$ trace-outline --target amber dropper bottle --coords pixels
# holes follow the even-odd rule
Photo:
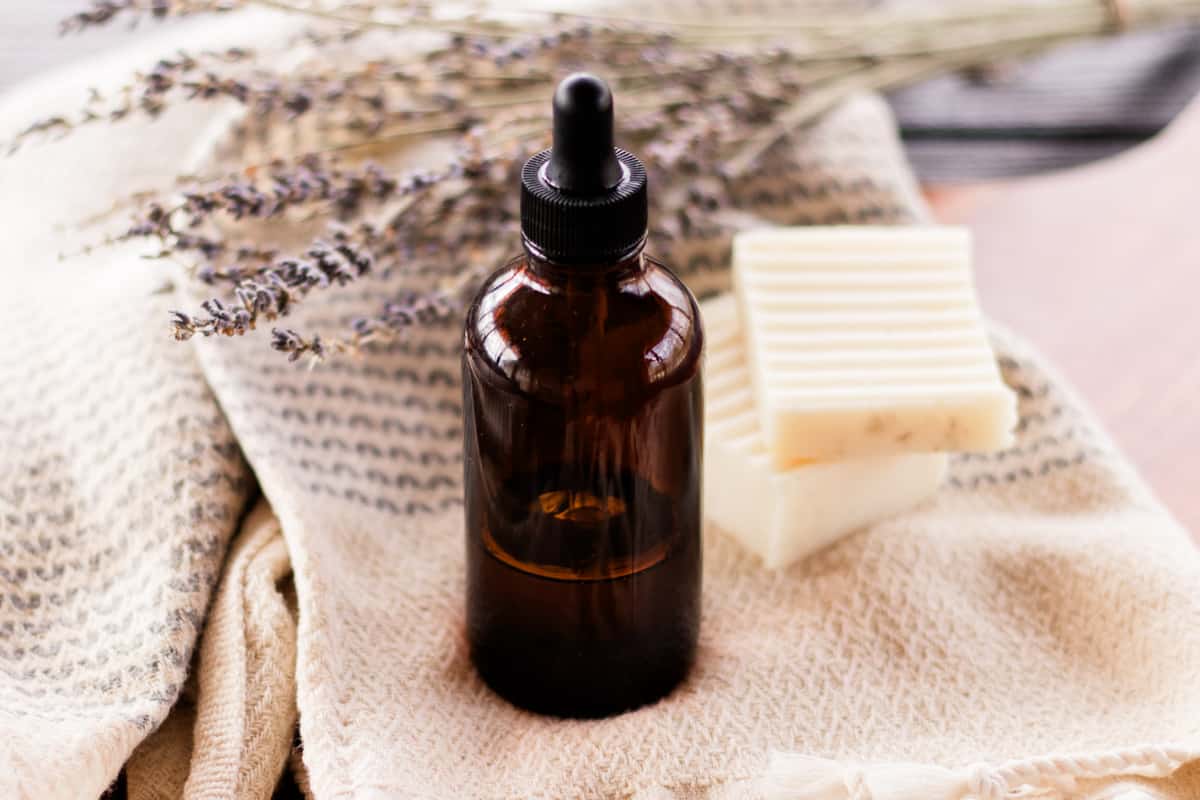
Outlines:
[[[522,169],[522,253],[486,280],[467,314],[463,360],[468,633],[471,657],[484,681],[510,701],[529,710],[570,717],[601,717],[653,702],[682,681],[694,659],[700,616],[701,555],[702,335],[696,299],[667,267],[643,254],[647,225],[647,179],[644,167],[634,155],[613,147],[613,99],[607,84],[588,74],[566,77],[553,96],[554,147],[532,157]]]

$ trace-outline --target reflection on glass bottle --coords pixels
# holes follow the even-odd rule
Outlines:
[[[642,254],[645,228],[645,173],[635,158],[611,147],[611,99],[604,84],[589,76],[571,76],[555,93],[556,149],[537,155],[525,167],[523,213],[526,253],[487,279],[468,314],[463,362],[468,586],[467,621],[472,657],[483,679],[503,696],[528,709],[569,716],[600,716],[632,708],[663,696],[684,677],[694,657],[700,614],[700,488],[702,436],[701,333],[696,301],[668,268]],[[554,151],[568,151],[573,159],[555,174]],[[547,175],[574,186],[568,203]],[[583,142],[573,140],[576,129],[590,131]],[[617,168],[597,155],[606,151]]]

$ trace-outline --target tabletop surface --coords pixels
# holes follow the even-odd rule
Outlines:
[[[977,268],[985,310],[1043,348],[1078,388],[1170,509],[1200,540],[1200,492],[1193,491],[1200,465],[1200,316],[1193,307],[1200,292],[1200,228],[1190,221],[1200,203],[1200,181],[1187,178],[1200,171],[1200,106],[1193,105],[1169,141],[1143,143],[1200,91],[1200,31],[1181,29],[1074,47],[982,81],[951,75],[899,93],[893,98],[909,150],[940,219],[969,224],[975,231]],[[0,89],[52,66],[131,41],[125,25],[66,37],[57,36],[57,21],[88,4],[83,0],[6,0],[0,10]],[[997,176],[1053,169],[1131,148],[1134,152],[1084,168],[1027,179],[990,180]]]

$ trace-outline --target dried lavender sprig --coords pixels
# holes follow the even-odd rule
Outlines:
[[[344,10],[316,5],[300,5],[284,0],[243,0],[246,4],[259,6],[335,24],[351,30],[377,30],[400,32],[422,29],[462,35],[476,35],[487,34],[501,36],[514,34],[512,27],[502,22],[471,16],[451,22],[432,14],[432,5],[411,0],[400,0],[391,3],[377,2],[364,2],[350,5]],[[386,18],[377,18],[374,13],[385,8],[391,11],[401,10],[409,13],[403,20],[397,20],[390,15]]]
[[[219,212],[238,219],[249,217],[267,218],[307,203],[321,202],[349,218],[368,201],[407,199],[383,230],[362,222],[350,233],[339,231],[339,243],[351,245],[379,260],[414,248],[396,233],[422,196],[441,189],[443,209],[469,193],[485,199],[497,164],[511,173],[513,156],[506,162],[480,155],[477,147],[468,146],[437,173],[425,169],[396,175],[372,164],[344,171],[313,153],[292,163],[280,161],[268,166],[270,191],[234,176],[227,184],[204,192],[184,190],[185,202],[169,210],[160,199],[147,202],[131,226],[122,235],[105,239],[104,245],[137,238],[159,239],[163,255],[175,252],[197,252],[208,262],[196,268],[195,275],[208,285],[229,284],[236,290],[241,284],[277,280],[281,264],[287,263],[274,248],[246,242],[231,242],[205,225]],[[223,266],[216,264],[217,257],[229,262]],[[284,274],[284,286],[292,283]],[[195,326],[183,325],[185,332]]]
[[[323,359],[326,353],[326,348],[319,334],[307,339],[292,329],[283,329],[273,328],[272,333],[271,347],[277,351],[288,354],[288,360],[294,362],[307,354],[311,354],[318,360]]]
[[[357,30],[376,29],[395,31],[417,28],[458,33],[505,32],[507,27],[493,21],[474,19],[452,22],[439,19],[432,14],[428,5],[418,2],[398,2],[386,4],[390,11],[401,10],[409,12],[404,20],[374,18],[374,12],[385,4],[360,3],[358,10],[341,11],[324,8],[319,5],[299,5],[281,0],[91,0],[90,8],[70,16],[61,23],[63,32],[75,32],[109,24],[118,18],[130,18],[134,23],[147,16],[156,19],[187,16],[201,13],[226,12],[252,6],[258,6],[336,24],[344,28]]]
[[[201,59],[186,54],[162,60],[116,93],[117,101],[104,108],[98,92],[78,114],[61,113],[33,122],[12,144],[48,130],[67,130],[91,122],[123,119],[138,111],[153,117],[162,113],[174,93],[186,100],[232,99],[249,107],[261,122],[278,113],[291,121],[318,107],[343,111],[343,127],[370,135],[376,133],[389,121],[434,117],[457,111],[469,112],[521,103],[539,103],[542,96],[528,93],[508,98],[492,96],[481,104],[471,104],[462,88],[482,79],[512,89],[553,79],[554,70],[544,70],[528,75],[511,75],[511,64],[574,48],[598,36],[592,24],[575,22],[506,43],[484,37],[459,36],[422,54],[421,59],[402,61],[376,58],[359,66],[335,70],[304,70],[297,76],[260,72],[256,74],[224,74],[212,68],[216,64],[250,60],[250,51],[231,50]],[[622,43],[633,31],[605,31],[605,43],[614,47]],[[117,14],[116,8],[142,8],[137,5],[126,6],[122,3],[102,6],[104,15]],[[173,5],[164,2],[156,7],[164,16]],[[492,67],[490,74],[481,74],[480,65]]]
[[[334,231],[328,239],[315,241],[301,257],[287,257],[276,260],[270,267],[252,278],[237,281],[234,286],[232,305],[227,305],[218,298],[207,299],[201,305],[205,315],[196,316],[172,310],[172,327],[176,340],[186,340],[198,333],[208,337],[215,334],[228,336],[243,335],[256,327],[260,319],[273,320],[288,314],[295,303],[314,289],[345,285],[367,274],[373,265],[373,256],[365,249],[357,245],[348,231]]]
[[[298,87],[314,92],[312,107],[342,115],[335,124],[363,124],[358,144],[387,142],[396,131],[374,127],[379,120],[392,120],[426,102],[441,130],[498,133],[518,92],[497,92],[495,76],[518,71],[520,89],[538,85],[529,76],[560,73],[583,60],[601,61],[622,77],[626,134],[645,158],[656,185],[669,187],[665,175],[686,176],[694,190],[663,208],[660,192],[655,214],[661,234],[689,236],[715,228],[719,210],[739,200],[731,182],[722,182],[720,165],[738,161],[736,153],[751,142],[753,168],[761,168],[773,143],[810,118],[809,109],[841,99],[862,75],[868,86],[885,85],[906,62],[895,53],[908,53],[926,34],[912,23],[897,32],[850,42],[841,28],[817,46],[801,39],[773,51],[755,48],[752,56],[725,54],[716,43],[729,32],[709,31],[700,36],[632,35],[611,28],[583,44],[564,45],[515,37],[501,43],[498,38],[462,37],[433,53],[413,55],[409,62],[398,62],[399,78],[371,73],[379,67],[336,68],[326,73],[308,71],[288,82],[289,91]],[[464,264],[478,264],[489,242],[509,239],[515,220],[511,174],[481,176],[467,193],[422,193],[429,202],[383,229],[354,233],[354,244],[370,252],[383,275],[427,277],[429,272],[468,273]],[[177,321],[181,332],[240,333],[260,319],[281,316],[289,309],[272,291],[279,255],[216,268],[214,258],[231,258],[229,247],[200,230],[171,228],[172,249],[191,248],[207,255],[212,282],[230,286],[232,301],[206,305],[202,317]],[[970,37],[942,33],[928,64],[933,69],[949,63],[949,53],[964,61],[1001,56],[1033,41],[1032,32],[1049,28],[1056,40],[1066,37],[1062,15],[1032,23],[1025,20],[988,35],[1003,40],[1003,46],[985,50]],[[346,338],[306,338],[294,331],[281,331],[277,350],[322,356],[409,329],[420,317],[380,314],[378,320],[361,322]],[[235,195],[235,206],[251,216],[271,207],[254,195]],[[199,93],[239,95],[253,107],[253,92],[218,82]],[[735,33],[759,41],[778,34],[767,27],[749,31],[742,24]],[[1093,33],[1099,14],[1095,8],[1077,15]],[[264,118],[272,124],[286,116],[272,107]],[[320,213],[336,214],[335,204],[314,207]],[[527,144],[538,134],[521,131],[517,138]],[[203,209],[197,226],[218,210]],[[632,95],[627,89],[644,83],[645,92]],[[662,89],[664,76],[671,76],[669,89]],[[162,233],[151,225],[144,235]],[[1066,2],[1078,12],[1081,2]]]
[[[585,46],[621,49],[631,31],[595,29],[591,24],[577,22],[507,42],[459,37],[412,60],[375,59],[350,68],[304,70],[296,77],[261,71],[255,74],[220,74],[213,66],[251,60],[254,53],[236,48],[223,52],[163,59],[117,93],[118,103],[104,107],[97,92],[84,110],[75,115],[60,114],[37,121],[16,137],[14,147],[33,135],[51,130],[67,130],[90,122],[122,119],[137,111],[153,117],[162,113],[174,93],[185,100],[232,99],[249,107],[259,122],[268,122],[277,114],[291,121],[319,107],[324,111],[323,126],[337,125],[354,134],[375,137],[390,122],[432,118],[454,123],[449,127],[464,130],[495,109],[525,105],[541,108],[544,99],[542,91],[522,91],[561,74],[563,62]],[[669,59],[664,50],[672,45],[671,37],[659,36],[655,50],[638,44],[626,53],[609,52],[606,57],[615,86],[626,90],[650,80],[698,81],[717,68],[735,69],[735,59],[727,54],[703,51],[674,53]],[[761,50],[752,55],[740,55],[737,60],[758,59],[780,61],[782,51]],[[474,97],[471,87],[480,82],[492,83],[486,98]],[[513,74],[513,63],[530,62],[525,74]]]
[[[169,210],[161,201],[148,202],[119,241],[137,238],[158,238],[167,246],[180,251],[197,251],[210,260],[229,251],[228,243],[221,237],[197,232],[201,225],[221,213],[235,219],[276,217],[286,211],[306,204],[325,203],[336,216],[347,219],[360,210],[365,202],[416,196],[447,180],[460,177],[471,178],[486,168],[483,162],[464,159],[455,161],[441,172],[421,170],[395,176],[374,163],[348,170],[329,166],[317,155],[308,155],[294,165],[276,163],[271,170],[267,189],[238,177],[215,189],[203,191],[185,190],[182,204]],[[263,261],[263,249],[242,245],[235,249],[235,261]],[[182,223],[177,219],[181,215],[187,219]]]
[[[241,244],[233,248],[222,242],[224,251],[232,263],[225,266],[219,266],[211,262],[197,269],[194,274],[197,279],[209,286],[226,285],[236,287],[244,282],[258,278],[271,269],[280,256],[279,252],[276,248],[259,246],[251,244]]]
[[[394,174],[372,162],[349,170],[330,164],[318,156],[308,155],[294,165],[276,164],[269,172],[266,188],[249,181],[237,181],[211,191],[185,193],[184,209],[194,223],[220,212],[237,219],[252,217],[264,218],[276,216],[289,209],[312,203],[326,203],[337,216],[346,217],[356,212],[367,202],[400,198],[423,192],[438,183],[464,174],[470,167],[461,161],[453,163],[441,171],[417,170],[401,175]]]
[[[134,22],[147,17],[156,20],[205,13],[230,11],[245,6],[244,0],[92,0],[89,8],[71,15],[60,22],[60,32],[64,34],[78,32],[108,24],[118,17],[128,17]]]
[[[256,269],[246,272],[235,266],[225,270],[203,269],[199,274],[215,282],[219,279],[234,285],[235,311],[220,305],[205,306],[208,317],[176,319],[176,333],[183,338],[195,332],[239,334],[253,327],[260,315],[285,315],[293,295],[284,291],[295,279],[275,277],[279,264],[273,263],[264,267],[260,261]],[[236,183],[206,194],[190,193],[187,199],[194,224],[219,209],[237,217],[274,215],[282,205],[311,198],[328,199],[337,195],[331,188],[336,182],[327,179],[311,180],[326,167],[317,160],[304,160],[299,166],[306,178],[289,175],[274,193],[268,194],[257,186]],[[475,192],[445,198],[440,209],[444,222],[455,221],[452,225],[438,225],[437,229],[463,226],[480,231],[482,240],[493,227],[510,223],[515,218],[511,203],[506,204],[502,187],[511,182],[511,169],[524,151],[490,163],[502,166],[501,174],[486,176],[489,161],[476,158],[473,169],[463,169],[462,162],[452,163],[447,175],[467,174],[491,180],[476,180]],[[168,213],[160,206],[151,206],[142,227],[132,230],[132,234],[173,236],[177,247],[197,247],[211,256],[211,244],[202,236],[175,229]],[[689,103],[678,102],[663,112],[677,117],[665,127],[678,133],[691,131],[688,144],[675,152],[694,152],[696,144],[723,139],[713,135],[721,120],[700,118],[701,124],[685,118]],[[374,240],[370,246],[376,252],[396,253],[403,245],[409,248],[437,245],[438,241],[408,227],[391,236],[384,246]],[[398,184],[381,173],[368,173],[366,181],[356,174],[348,197],[357,198],[369,193],[388,197]],[[359,338],[387,330],[398,330],[411,322],[403,315],[384,314],[372,323],[360,323]],[[749,90],[723,121],[727,122],[735,112],[753,119],[763,112],[749,108],[759,93]],[[662,157],[651,151],[649,161],[652,167],[679,166],[686,158],[675,156],[670,164],[660,164]],[[433,185],[436,181],[414,180],[413,191]],[[343,207],[355,205],[356,200],[342,203]],[[464,203],[464,196],[476,199]],[[704,88],[698,83],[692,90]]]
[[[512,172],[527,153],[527,148],[518,148],[501,157],[480,160],[471,190],[448,196],[430,212],[434,215],[397,223],[382,231],[363,225],[355,236],[360,246],[382,256],[433,255],[427,248],[435,246],[447,272],[464,270],[462,254],[482,241],[507,239],[516,217],[514,193],[504,191],[513,180]],[[291,329],[275,333],[271,346],[296,358],[306,355],[321,356],[358,348],[370,342],[400,335],[408,328],[435,318],[434,309],[444,314],[449,305],[435,301],[436,295],[415,295],[387,307],[375,317],[357,321],[348,340],[308,339]],[[281,307],[264,276],[271,275],[274,265],[248,279],[234,280],[238,311],[208,307],[209,317],[198,320],[191,318],[177,319],[177,336],[189,336],[194,332],[236,335],[250,329],[261,315],[285,316],[289,306]],[[674,148],[676,152],[706,153],[712,143],[729,139],[721,134],[724,125],[739,113],[760,114],[754,107],[756,93],[750,92],[750,99],[741,98],[722,115],[711,111],[691,118],[688,104],[681,104],[665,112],[671,117],[661,123],[674,136],[684,135],[686,146]],[[717,202],[699,192],[693,192],[687,200],[694,213],[677,215],[683,232],[702,224],[705,213],[715,210]],[[662,154],[652,149],[647,160],[652,169],[678,168],[687,158],[677,154],[666,160]],[[262,213],[262,207],[250,202],[247,213]]]
[[[325,239],[314,242],[301,257],[277,257],[271,248],[243,246],[238,249],[238,261],[250,259],[258,262],[249,269],[234,265],[222,270],[208,265],[198,271],[198,277],[209,284],[226,282],[232,285],[232,308],[215,298],[201,304],[207,315],[193,315],[173,311],[173,323],[176,339],[192,338],[193,334],[239,336],[255,328],[260,318],[273,319],[286,316],[297,302],[311,291],[349,283],[365,275],[379,258],[401,251],[401,243],[395,232],[409,212],[419,206],[414,197],[396,213],[385,228],[362,222],[353,229],[337,228]],[[486,168],[464,169],[462,160],[454,171],[470,181],[487,177]],[[422,191],[434,186],[427,183]]]
[[[116,237],[109,236],[100,244],[111,244],[141,238],[157,238],[161,244],[164,253],[175,252],[197,252],[207,259],[213,259],[227,251],[229,245],[222,237],[177,228],[172,220],[179,208],[168,210],[161,201],[151,201],[125,232]],[[84,251],[89,251],[100,245],[92,245]]]
[[[213,67],[249,63],[257,56],[254,50],[238,47],[231,48],[193,53],[182,51],[173,56],[160,59],[147,71],[136,73],[129,82],[106,95],[94,88],[88,91],[88,98],[82,109],[75,112],[53,114],[34,121],[18,132],[8,143],[6,149],[10,155],[32,138],[54,131],[64,133],[89,124],[120,121],[138,112],[152,118],[159,116],[167,107],[170,93],[178,87],[201,79],[191,77],[200,74],[210,75]]]
[[[357,353],[370,342],[394,339],[416,325],[429,324],[448,317],[456,312],[458,306],[452,299],[440,294],[427,295],[414,292],[407,292],[386,303],[377,317],[356,319],[352,326],[352,336],[347,339],[337,338],[327,341],[318,334],[307,337],[293,329],[272,329],[271,348],[288,355],[288,360],[294,362],[307,355],[317,362],[332,354]]]

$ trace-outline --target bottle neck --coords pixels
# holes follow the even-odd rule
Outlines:
[[[552,261],[545,256],[539,248],[525,237],[521,237],[527,260],[532,271],[545,280],[558,283],[567,282],[590,281],[600,278],[639,272],[645,268],[644,254],[645,236],[625,253],[611,260],[594,263],[564,263]]]

